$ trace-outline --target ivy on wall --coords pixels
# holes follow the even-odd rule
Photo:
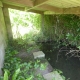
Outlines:
[[[49,37],[49,39],[56,40],[64,39],[68,39],[71,44],[78,45],[80,44],[79,39],[80,41],[80,20],[79,16],[73,15],[46,15],[42,16],[45,18],[43,18],[44,24],[42,28],[42,32],[43,30],[44,35]]]

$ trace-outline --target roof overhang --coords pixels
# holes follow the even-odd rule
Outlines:
[[[3,7],[6,7],[16,9],[26,11],[24,10],[28,11],[42,14],[44,13],[45,14],[49,14],[47,15],[51,14],[49,15],[56,14],[80,14],[80,0],[1,0],[3,4]]]

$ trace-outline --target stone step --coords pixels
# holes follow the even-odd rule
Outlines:
[[[41,51],[36,51],[38,52],[33,52],[34,59],[39,59],[41,61],[39,62],[43,64],[47,63],[46,69],[42,70],[38,69],[40,68],[35,69],[35,74],[38,75],[36,74],[41,74],[44,78],[46,80],[66,80],[64,79],[63,78],[57,71],[54,70],[54,72],[52,67],[49,63],[45,58],[45,54]],[[52,73],[52,71],[53,71],[53,72]],[[35,78],[35,80],[36,80],[36,79]]]
[[[63,79],[61,75],[56,71],[52,71],[54,72],[51,72],[47,74],[43,75],[44,79],[49,80],[66,80],[64,79]]]
[[[41,51],[36,51],[38,52],[33,52],[34,59],[40,58],[44,58],[45,56],[45,54]]]

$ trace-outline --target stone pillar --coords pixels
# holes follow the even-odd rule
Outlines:
[[[2,7],[3,7],[1,1],[0,2],[0,74],[1,76],[2,72],[1,68],[3,67],[4,57],[5,51],[7,40],[7,36],[6,33],[7,35],[6,30],[4,19]]]
[[[10,40],[14,39],[13,38],[11,25],[9,14],[9,12],[8,8],[4,7],[3,6],[3,11],[5,23],[7,31],[9,41]]]

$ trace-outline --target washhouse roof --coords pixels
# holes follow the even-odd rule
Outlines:
[[[78,14],[76,15],[80,14],[80,0],[1,0],[4,8],[5,7],[6,7],[15,9],[27,11],[32,12],[44,14],[49,14],[47,15],[52,14]]]

